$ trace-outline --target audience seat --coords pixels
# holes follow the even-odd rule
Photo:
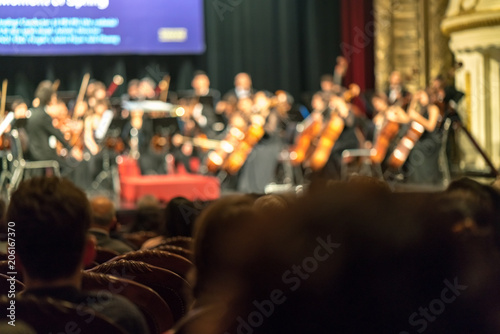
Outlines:
[[[107,262],[89,270],[92,272],[102,273],[129,279],[152,288],[155,291],[164,299],[171,309],[175,321],[179,320],[187,312],[188,304],[186,297],[191,288],[187,281],[177,274],[169,270],[149,265],[145,263],[134,261],[120,260]]]
[[[166,244],[162,244],[151,249],[156,250],[165,251],[179,255],[189,260],[189,261],[193,261],[193,252],[190,250],[176,246]]]
[[[136,251],[121,255],[111,260],[118,260],[137,261],[142,262],[158,267],[169,270],[179,275],[184,278],[186,278],[187,274],[191,269],[193,265],[189,260],[179,255],[160,250],[144,250],[140,251]]]
[[[189,250],[193,249],[192,248],[193,240],[191,237],[177,236],[175,237],[168,238],[161,244],[164,245],[171,245],[183,248]]]
[[[148,240],[150,239],[158,236],[158,234],[154,232],[148,231],[138,231],[140,232],[126,233],[122,236],[129,242],[135,246],[136,246],[136,249],[140,249],[143,243]]]
[[[9,293],[11,285],[10,282],[6,280],[10,278],[10,276],[2,273],[0,273],[0,295],[6,295]],[[16,293],[21,291],[24,290],[24,284],[16,278],[15,283],[15,291]]]
[[[15,306],[15,317],[16,321],[21,320],[30,326],[38,333],[66,333],[71,332],[75,333],[88,334],[106,333],[107,334],[127,334],[122,329],[116,326],[104,317],[97,314],[92,310],[87,310],[81,306],[74,305],[68,302],[55,300],[51,298],[36,298],[32,296],[17,296]],[[6,312],[10,301],[5,295],[0,298],[0,306],[2,319],[8,319]]]
[[[113,250],[108,249],[100,247],[96,247],[96,256],[95,261],[99,264],[105,263],[111,259],[116,257],[120,255],[119,253]]]
[[[146,286],[130,280],[104,274],[84,271],[82,277],[82,291],[92,291],[101,290],[110,291],[126,298],[136,305],[142,312],[147,322],[151,334],[160,334],[166,331],[172,327],[174,323],[173,315],[167,303],[153,290]]]

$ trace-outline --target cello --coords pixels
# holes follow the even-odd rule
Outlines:
[[[313,171],[320,171],[327,163],[334,146],[344,129],[345,125],[344,119],[340,115],[349,113],[347,103],[360,94],[360,87],[355,84],[351,84],[348,90],[343,94],[343,98],[336,96],[333,97],[331,102],[334,104],[334,109],[331,115],[328,123],[322,132],[315,149],[311,157],[308,162],[309,165]]]
[[[402,167],[408,158],[411,152],[419,140],[426,130],[423,124],[415,120],[413,120],[410,125],[410,127],[404,137],[401,139],[396,148],[391,155],[388,163],[390,168],[394,169],[398,169]],[[415,110],[418,99],[423,95],[421,94],[427,94],[424,92],[418,92],[414,97],[411,103],[409,108],[410,112]]]
[[[206,162],[207,168],[210,172],[215,173],[221,169],[223,165],[225,160],[235,149],[238,144],[245,139],[245,133],[247,126],[246,121],[240,115],[236,114],[231,117],[230,123],[228,126],[229,130],[224,140],[220,142],[220,147],[214,151],[210,152],[207,157],[207,161]]]
[[[391,142],[396,136],[400,129],[400,123],[408,123],[409,119],[404,110],[397,104],[389,107],[384,97],[380,96],[373,96],[372,101],[375,108],[378,109],[382,109],[381,114],[377,115],[375,118],[379,116],[379,115],[384,117],[382,127],[378,135],[371,153],[371,161],[376,164],[381,164],[387,155],[387,151]]]

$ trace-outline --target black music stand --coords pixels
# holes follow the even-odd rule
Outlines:
[[[118,140],[122,139],[121,136],[124,126],[130,121],[127,119],[114,118],[108,128],[104,137],[99,140],[99,145],[102,151],[102,171],[100,172],[92,183],[91,186],[93,190],[98,190],[101,184],[106,180],[111,180],[112,187],[112,191],[116,194],[120,194],[120,185],[119,178],[118,169],[116,164],[112,164],[111,157],[112,150],[106,145],[109,140]]]
[[[162,136],[167,136],[175,133],[179,133],[180,132],[180,128],[178,120],[176,117],[166,117],[162,118],[152,118],[153,129],[153,133]]]

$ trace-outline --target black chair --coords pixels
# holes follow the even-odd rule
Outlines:
[[[99,264],[105,263],[106,262],[120,255],[119,253],[113,250],[108,249],[100,247],[96,247],[96,256],[94,261]]]
[[[122,296],[128,299],[140,309],[144,316],[151,334],[160,334],[170,329],[174,325],[174,320],[172,312],[166,302],[152,289],[142,284],[122,278],[88,271],[82,272],[82,291],[109,291]]]
[[[179,320],[187,311],[188,307],[187,294],[191,289],[189,283],[177,274],[171,271],[141,262],[125,260],[110,261],[88,270],[92,272],[108,274],[114,276],[126,278],[147,286],[151,288],[161,296],[169,306],[174,316],[175,321]]]
[[[21,320],[30,326],[38,333],[66,333],[70,331],[75,333],[88,334],[104,333],[109,334],[127,334],[124,330],[111,323],[111,321],[102,316],[95,313],[95,311],[63,301],[56,300],[51,298],[41,298],[30,296],[17,296],[15,303],[15,320]],[[2,319],[9,319],[10,312],[8,308],[10,304],[10,300],[5,296],[0,296],[0,306]]]

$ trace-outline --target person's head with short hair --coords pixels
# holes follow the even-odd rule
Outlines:
[[[6,220],[15,223],[16,237],[16,253],[17,263],[23,271],[26,288],[42,287],[60,285],[72,285],[79,288],[80,273],[82,269],[93,261],[95,254],[95,240],[87,234],[91,221],[91,214],[89,202],[84,192],[78,188],[70,180],[54,177],[38,177],[23,181],[12,195],[7,211]]]
[[[207,94],[210,88],[210,80],[207,74],[203,71],[196,71],[192,80],[191,84],[196,93],[200,95],[205,94]]]
[[[139,87],[140,81],[137,79],[133,79],[129,81],[127,88],[127,93],[129,97],[129,98],[133,100],[138,98],[139,92]]]
[[[253,205],[253,207],[257,210],[267,211],[268,210],[284,210],[288,208],[288,203],[282,196],[274,194],[270,194],[268,195],[262,196],[256,199]]]
[[[177,197],[170,200],[165,209],[164,214],[165,223],[163,228],[162,235],[166,237],[184,236],[188,237],[192,236],[192,231],[194,222],[198,216],[199,210],[196,209],[193,202],[183,197]]]
[[[247,73],[243,72],[236,75],[235,78],[234,82],[235,88],[250,91],[252,88],[252,79],[250,75]]]
[[[11,109],[14,113],[15,118],[18,119],[25,118],[27,117],[28,107],[26,103],[23,99],[15,99],[11,105]]]
[[[43,108],[44,107],[53,104],[57,102],[57,95],[53,88],[52,83],[51,81],[45,80],[40,83],[37,88],[35,92],[35,98],[38,102],[38,106]]]
[[[143,196],[138,200],[137,205],[137,213],[136,218],[130,228],[129,232],[136,232],[143,231],[154,232],[158,234],[160,233],[163,227],[163,222],[162,205],[157,197],[150,194],[148,194]]]
[[[328,104],[328,100],[329,100],[327,95],[323,93],[317,93],[313,95],[311,103],[313,110],[319,111],[323,111],[327,108]]]
[[[322,74],[320,81],[321,89],[323,92],[327,92],[329,93],[333,91],[334,87],[334,79],[333,75],[329,74],[324,74],[323,76]]]
[[[400,71],[395,70],[390,74],[389,83],[391,87],[394,87],[401,86],[403,82],[402,77],[402,75]]]
[[[193,284],[193,293],[195,298],[204,300],[213,296],[217,296],[218,292],[224,293],[219,289],[224,289],[223,285],[231,283],[226,278],[231,276],[238,265],[243,264],[238,262],[243,256],[247,249],[244,245],[247,240],[240,239],[247,227],[256,221],[256,212],[253,207],[254,199],[249,196],[241,195],[235,195],[222,198],[213,203],[204,210],[195,222],[193,252],[194,250],[194,263],[196,272]]]
[[[92,214],[92,219],[91,226],[97,228],[105,230],[109,232],[115,226],[117,221],[115,207],[112,201],[108,197],[102,196],[93,197],[90,201]]]

